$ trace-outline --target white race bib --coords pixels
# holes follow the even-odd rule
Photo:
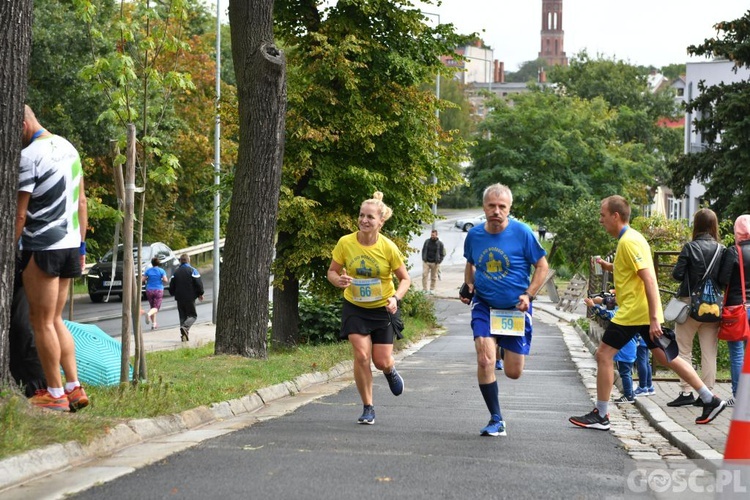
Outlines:
[[[371,278],[369,279],[353,279],[350,286],[353,294],[353,300],[359,302],[370,302],[377,301],[382,299],[382,286],[380,278]]]
[[[490,310],[490,334],[495,335],[520,336],[525,336],[525,313],[519,310],[491,309]]]

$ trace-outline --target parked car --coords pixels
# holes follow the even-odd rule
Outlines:
[[[124,249],[124,245],[118,245],[114,275],[112,278],[112,269],[113,253],[110,249],[95,265],[91,267],[86,277],[88,292],[92,302],[98,303],[103,301],[106,297],[115,295],[122,297],[122,286]],[[142,249],[141,264],[137,269],[136,279],[140,282],[140,277],[145,270],[151,267],[151,261],[154,256],[158,257],[162,267],[170,278],[175,268],[179,266],[179,259],[167,245],[160,242],[144,244]],[[134,248],[134,261],[137,257],[137,248]],[[145,286],[142,284],[142,293],[145,294]]]
[[[486,216],[483,214],[481,215],[464,219],[458,219],[455,223],[455,227],[459,228],[466,232],[475,226],[482,224],[484,224],[486,220]]]

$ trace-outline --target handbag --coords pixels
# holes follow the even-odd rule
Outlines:
[[[728,285],[724,300],[724,306],[720,325],[718,333],[718,339],[728,341],[737,341],[750,337],[750,325],[747,318],[745,292],[744,266],[741,248],[737,245],[739,260],[742,294],[743,302],[738,305],[726,306],[726,298],[728,294]]]
[[[664,316],[665,320],[674,322],[680,324],[684,323],[688,318],[690,310],[690,304],[687,303],[681,300],[676,297],[672,297],[664,310]]]
[[[722,247],[721,245],[717,244],[717,248],[710,263],[707,267],[703,276],[694,290],[691,290],[690,305],[690,316],[697,321],[707,323],[720,321],[721,317],[723,302],[723,295],[718,286],[710,275]]]

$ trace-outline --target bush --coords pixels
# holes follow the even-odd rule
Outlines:
[[[328,302],[315,296],[310,297],[302,297],[299,304],[300,327],[300,342],[304,344],[318,345],[320,344],[333,343],[339,341],[338,335],[341,328],[341,304],[340,300],[335,302]]]
[[[428,325],[432,327],[437,326],[437,320],[435,313],[434,303],[427,296],[424,291],[416,291],[412,287],[401,302],[401,312],[402,316],[417,318],[423,321]]]

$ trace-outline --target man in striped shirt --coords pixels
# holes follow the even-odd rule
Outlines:
[[[62,318],[62,311],[67,299],[70,280],[80,275],[85,262],[85,238],[88,221],[82,169],[79,155],[73,145],[62,137],[54,135],[42,128],[30,106],[25,106],[22,137],[23,147],[20,164],[15,239],[21,241],[22,259],[22,276],[29,303],[29,318],[34,331],[35,341],[48,388],[40,390],[30,399],[33,405],[43,408],[61,411],[77,410],[88,405],[89,401],[78,380],[74,341]],[[63,387],[60,366],[65,373],[66,383]]]

